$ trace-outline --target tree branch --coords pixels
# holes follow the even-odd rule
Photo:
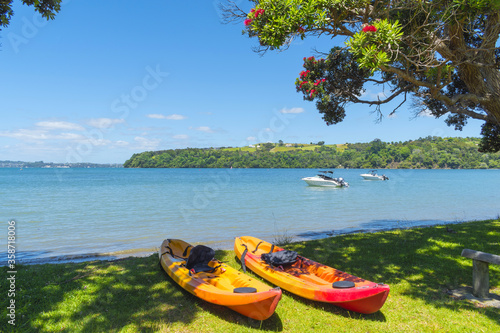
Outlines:
[[[389,102],[402,93],[406,91],[406,89],[404,88],[400,88],[395,92],[385,99],[381,100],[379,99],[381,98],[377,97],[378,99],[377,101],[371,100],[373,101],[361,100],[358,98],[353,96],[352,98],[352,102],[365,104],[374,105],[378,105],[385,104]]]

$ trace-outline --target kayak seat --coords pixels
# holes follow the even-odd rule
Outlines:
[[[212,248],[202,245],[197,245],[190,250],[189,256],[186,263],[186,268],[191,272],[195,273],[202,272],[212,272],[216,269],[208,265],[209,262],[214,259],[215,252]]]
[[[271,253],[265,253],[261,255],[261,259],[269,265],[272,266],[281,266],[290,265],[294,263],[298,260],[298,256],[297,252],[288,250],[284,250],[280,251]]]

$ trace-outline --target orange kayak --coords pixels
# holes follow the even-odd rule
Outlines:
[[[336,269],[316,262],[298,255],[295,262],[287,265],[277,265],[269,264],[268,254],[283,251],[283,249],[251,236],[244,236],[235,238],[234,249],[243,266],[248,268],[266,280],[283,289],[302,297],[313,300],[331,303],[351,311],[368,314],[378,311],[383,305],[389,293],[390,287],[385,284],[371,282]],[[285,251],[284,253],[293,251]]]
[[[192,294],[208,302],[228,307],[245,316],[258,320],[265,320],[273,314],[281,296],[282,292],[280,288],[273,288],[264,283],[249,276],[215,259],[210,260],[205,266],[210,270],[196,272],[197,265],[190,269],[185,266],[189,263],[189,257],[196,247],[177,239],[165,239],[162,244],[159,253],[161,266],[171,278],[183,288]]]

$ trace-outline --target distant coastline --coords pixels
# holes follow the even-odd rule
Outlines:
[[[123,168],[123,164],[108,164],[86,163],[57,163],[38,161],[34,162],[14,161],[5,160],[0,162],[0,168],[17,168],[21,169],[28,168]]]

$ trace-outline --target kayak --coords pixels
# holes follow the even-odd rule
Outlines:
[[[194,247],[188,243],[178,239],[167,239],[162,242],[159,254],[161,266],[172,279],[188,292],[208,302],[228,307],[233,310],[245,316],[258,320],[265,320],[273,314],[278,303],[281,298],[282,291],[279,287],[274,288],[235,269],[213,258],[215,251],[200,245]],[[194,258],[195,251],[201,247],[203,251],[208,249],[212,252],[207,260],[206,253],[202,253],[206,262],[196,263],[189,259]]]
[[[312,300],[330,303],[351,311],[367,314],[376,312],[382,307],[388,296],[390,288],[387,284],[375,283],[349,274],[298,255],[296,252],[286,250],[267,242],[251,236],[235,237],[234,249],[237,256],[240,260],[244,269],[247,267],[255,273],[271,283],[299,296]],[[270,257],[277,258],[280,254],[287,255],[295,253],[296,262],[285,264],[276,264],[270,263]]]

